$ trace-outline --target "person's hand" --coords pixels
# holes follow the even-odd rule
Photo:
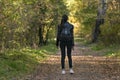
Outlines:
[[[74,46],[72,46],[72,50],[74,50]]]
[[[57,50],[59,47],[59,45],[57,43],[56,46]]]

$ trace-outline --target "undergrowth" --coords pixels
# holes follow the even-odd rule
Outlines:
[[[111,57],[115,57],[120,58],[120,52],[119,48],[120,50],[120,45],[116,44],[112,44],[108,45],[107,46],[101,43],[95,43],[97,44],[92,44],[92,45],[91,49],[97,51],[104,50],[105,51],[105,55],[103,56]]]
[[[14,78],[24,76],[24,75],[29,73],[34,70],[34,69],[39,63],[40,62],[45,59],[51,54],[55,54],[57,50],[54,45],[51,44],[51,45],[41,47],[38,49],[25,48],[19,49],[11,49],[11,50],[9,49],[2,53],[0,53],[0,80],[13,80]]]

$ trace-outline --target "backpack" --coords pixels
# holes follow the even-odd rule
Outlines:
[[[70,31],[72,31],[73,27],[70,23],[66,22],[62,27],[60,34],[60,39],[61,41],[65,41],[72,40],[73,36],[72,34],[74,34]]]

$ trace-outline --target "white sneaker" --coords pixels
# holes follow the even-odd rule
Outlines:
[[[70,69],[70,74],[74,74],[74,73],[73,69]]]
[[[65,70],[62,70],[62,74],[64,75],[65,74]]]

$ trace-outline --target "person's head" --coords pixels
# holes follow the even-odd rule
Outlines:
[[[68,17],[65,13],[62,17],[61,24],[65,23],[66,21],[67,23]]]
[[[68,19],[68,17],[65,13],[62,17],[62,18],[66,23]]]

